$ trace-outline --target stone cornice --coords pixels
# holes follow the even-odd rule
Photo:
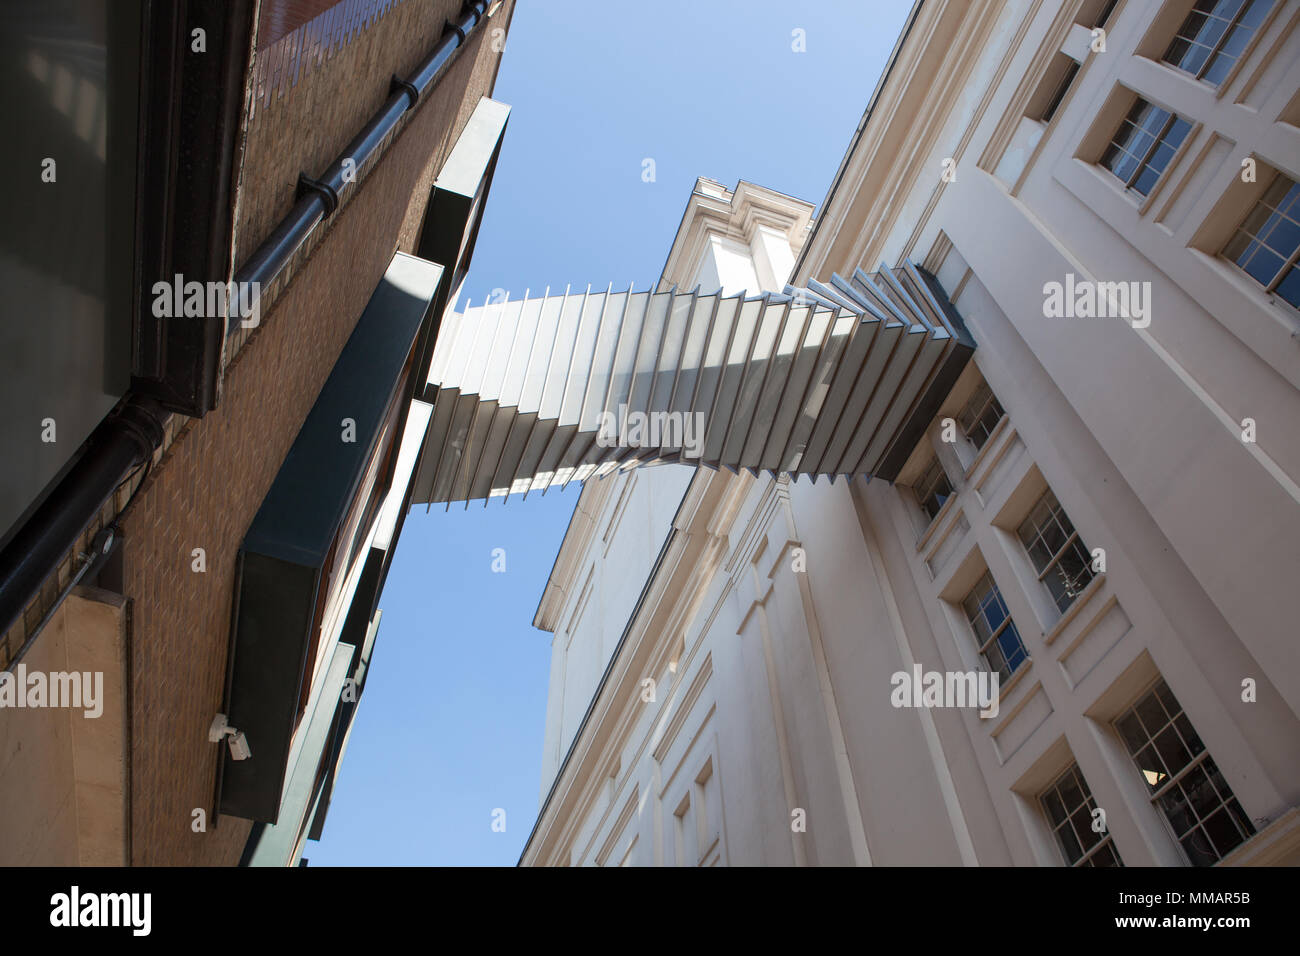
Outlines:
[[[814,208],[811,203],[741,180],[732,191],[713,181],[699,178],[692,191],[660,279],[660,289],[676,284],[683,287],[690,283],[703,258],[707,243],[715,236],[731,239],[748,245],[761,225],[785,234],[796,256],[807,238]]]

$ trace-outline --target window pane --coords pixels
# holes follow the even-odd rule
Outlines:
[[[1162,706],[1164,712],[1170,719],[1181,713],[1181,706],[1165,681],[1161,680],[1153,687],[1152,692]]]
[[[1101,158],[1101,165],[1109,169],[1120,179],[1132,188],[1145,195],[1155,183],[1191,128],[1191,123],[1139,98],[1117,131]],[[1191,57],[1194,52],[1188,51],[1183,58]],[[1142,172],[1134,178],[1140,167]]]
[[[998,673],[1000,681],[1010,676],[1028,656],[1026,652],[1004,601],[991,576],[986,572],[961,602],[975,635],[977,644],[981,648],[1002,628],[995,641],[982,651],[991,671]]]
[[[1048,522],[1041,530],[1041,535],[1044,542],[1054,555],[1059,552],[1073,532],[1073,528],[1068,519],[1062,520],[1063,516],[1059,508]]]
[[[997,673],[1001,682],[1009,678],[1012,672],[1010,667],[1000,650],[998,642],[993,642],[984,653],[984,657],[991,671]]]
[[[1202,766],[1196,766],[1179,783],[1192,810],[1202,819],[1213,813],[1220,803],[1219,796]]]
[[[1273,5],[1274,0],[1251,0],[1240,17],[1239,24],[1252,30],[1257,29],[1262,23]]]
[[[1181,36],[1176,37],[1166,53],[1164,59],[1173,65],[1187,72],[1194,74],[1198,72],[1200,66],[1208,56],[1209,52],[1208,48],[1195,44],[1191,40]]]
[[[1133,760],[1152,794],[1163,787],[1169,779],[1163,774],[1183,775],[1154,798],[1157,808],[1161,811],[1192,865],[1212,865],[1256,831],[1242,810],[1216,763],[1212,760],[1169,686],[1162,680],[1114,724],[1130,753],[1150,735],[1154,741],[1139,748]]]
[[[1259,234],[1259,238],[1263,240],[1269,248],[1285,257],[1289,257],[1300,245],[1300,225],[1292,220],[1279,215],[1266,233]]]
[[[1244,231],[1239,231],[1224,249],[1223,255],[1237,265],[1242,267],[1257,250],[1261,244]]]
[[[982,394],[984,389],[980,388],[972,399],[958,415],[957,421],[963,431],[968,432],[975,419],[978,412],[978,408],[982,406]]]
[[[1300,247],[1300,185],[1282,174],[1277,174],[1264,196],[1255,204],[1221,252],[1222,256],[1235,264],[1257,282],[1266,287],[1273,286],[1280,298],[1295,306],[1300,299],[1293,264],[1288,264]]]
[[[1242,843],[1245,838],[1226,808],[1223,808],[1204,821],[1203,827],[1212,842],[1220,857],[1225,856]]]
[[[1253,824],[1242,809],[1238,801],[1235,798],[1228,801],[1227,806],[1237,825],[1245,834],[1252,834],[1255,832]]]
[[[953,490],[937,458],[931,461],[913,486],[913,492],[921,508],[931,519],[935,517]]]
[[[1197,42],[1211,48],[1220,40],[1227,27],[1226,21],[1216,17],[1203,17],[1196,39]]]
[[[1194,75],[1201,75],[1206,61],[1210,62],[1202,78],[1215,84],[1221,81],[1244,49],[1271,4],[1271,0],[1260,0],[1243,5],[1243,0],[1200,0],[1181,25],[1164,58],[1167,62]]]
[[[1215,788],[1218,796],[1225,799],[1231,797],[1231,791],[1223,777],[1219,769],[1212,759],[1207,757],[1202,763],[1201,766]]]
[[[1243,222],[1241,228],[1253,236],[1259,236],[1277,215],[1274,205],[1264,202],[1259,202]]]
[[[1134,754],[1146,744],[1147,738],[1135,714],[1131,712],[1117,722],[1117,727],[1130,755]]]
[[[1043,495],[1030,511],[1018,530],[1018,534],[1023,544],[1027,546],[1032,538],[1036,535],[1038,529],[1047,519],[1051,511],[1051,507],[1055,502],[1049,491]]]
[[[1137,168],[1139,159],[1123,150],[1112,143],[1105,151],[1101,161],[1102,165],[1111,170],[1120,180],[1127,182]]]
[[[977,447],[981,447],[984,441],[993,430],[1004,415],[1004,411],[996,399],[991,399],[980,418],[978,425],[982,430],[983,437],[977,442]]]
[[[1161,141],[1154,150],[1148,162],[1148,166],[1153,169],[1158,175],[1159,171],[1163,170],[1174,154],[1176,146],[1167,139]]]
[[[1230,72],[1235,60],[1220,54],[1215,56],[1202,77],[1205,81],[1215,86],[1220,85]]]
[[[1123,865],[1118,854],[1114,849],[1112,843],[1107,843],[1098,850],[1087,862],[1088,866],[1100,868],[1105,867],[1119,867]]]
[[[1065,857],[1068,863],[1072,864],[1083,855],[1083,850],[1068,823],[1057,831],[1058,839],[1060,840]]]
[[[1048,566],[1055,550],[1040,538],[1035,537],[1027,548],[1028,553],[1036,572],[1040,572]]]
[[[1216,63],[1227,58],[1229,67],[1241,55],[1249,41],[1252,31],[1239,25],[1230,30],[1215,56]]]
[[[958,416],[957,421],[968,439],[978,451],[982,447],[1003,414],[1003,410],[985,383],[981,384]]]
[[[1185,715],[1180,714],[1176,719],[1175,723],[1185,744],[1192,755],[1197,756],[1205,749],[1201,740]]]
[[[1148,165],[1143,167],[1142,171],[1133,183],[1131,188],[1143,196],[1148,195],[1151,189],[1155,184],[1159,177],[1159,172]]]
[[[1110,836],[1093,830],[1093,814],[1096,804],[1078,765],[1074,764],[1058,777],[1054,783],[1041,795],[1041,802],[1068,865],[1099,866],[1122,866]],[[1093,855],[1086,861],[1080,862],[1083,856],[1089,852]]]
[[[1092,828],[1092,816],[1089,807],[1081,807],[1070,819],[1085,853],[1098,843],[1101,838]]]
[[[1036,568],[1040,571],[1048,565],[1061,549],[1068,539],[1068,532],[1060,523],[1053,519],[1040,529],[1038,538],[1030,549]]]
[[[1245,225],[1249,225],[1254,234],[1275,250],[1288,257],[1298,246],[1296,217],[1300,215],[1296,200],[1296,194],[1300,190],[1293,186],[1277,205],[1264,202],[1259,203]],[[1255,226],[1253,221],[1267,213],[1260,225]]]
[[[1268,286],[1284,264],[1284,260],[1265,246],[1260,246],[1250,260],[1243,265],[1244,270],[1253,278],[1262,285]]]
[[[1217,862],[1218,858],[1213,846],[1201,828],[1197,827],[1188,833],[1180,842],[1192,866],[1210,866]]]
[[[1152,738],[1162,730],[1169,718],[1159,701],[1157,696],[1154,692],[1149,694],[1137,705],[1135,709],[1148,736]]]
[[[1275,209],[1285,204],[1288,198],[1296,188],[1296,184],[1287,177],[1279,174],[1266,192],[1262,201],[1267,205]]]
[[[1009,614],[997,590],[993,589],[984,603],[983,612],[990,628],[995,631],[1001,626],[1003,622],[1009,619]]]
[[[1165,765],[1171,774],[1177,774],[1192,760],[1191,756],[1173,727],[1169,726],[1156,737],[1155,745]]]
[[[1076,538],[1062,553],[1051,572],[1044,578],[1059,610],[1064,611],[1082,591],[1092,579],[1093,575],[1090,569],[1090,556],[1084,552],[1081,543]]]
[[[1073,601],[1068,584],[1057,568],[1053,570],[1044,580],[1055,607],[1063,613]]]
[[[1170,115],[1167,111],[1143,100],[1138,100],[1131,115],[1131,120],[1142,132],[1142,136],[1152,138],[1156,137],[1164,126]],[[1144,148],[1150,148],[1148,142]]]
[[[1197,819],[1192,813],[1187,796],[1180,786],[1175,785],[1158,799],[1157,804],[1168,820],[1176,836],[1181,838],[1197,823]]]
[[[1169,130],[1155,147],[1132,186],[1133,189],[1143,195],[1147,195],[1174,155],[1190,128],[1190,124],[1180,118],[1175,118]]]
[[[1242,0],[1218,0],[1218,2],[1200,2],[1183,23],[1165,55],[1165,61],[1214,85],[1220,84],[1227,76],[1272,6],[1272,0],[1253,0],[1243,5]]]
[[[1156,753],[1154,747],[1146,746],[1133,758],[1150,790],[1154,791],[1164,784],[1167,779],[1167,774]]]
[[[1287,271],[1283,279],[1277,284],[1275,291],[1277,295],[1293,307],[1300,309],[1300,270],[1293,264]]]
[[[1044,803],[1050,820],[1054,826],[1059,825],[1067,819],[1066,813],[1062,802],[1055,789],[1048,791],[1044,796]]]
[[[1078,537],[1066,544],[1074,533],[1074,527],[1050,491],[1036,504],[1018,530],[1018,534],[1036,571],[1041,575],[1055,605],[1062,611],[1068,607],[1093,577],[1090,567],[1091,555]]]
[[[1165,141],[1172,146],[1174,151],[1176,151],[1192,128],[1191,122],[1179,116],[1174,116],[1173,121],[1165,137]]]
[[[1008,670],[1007,676],[1015,672],[1028,656],[1014,623],[1010,623],[998,637],[997,643],[1005,659]]]
[[[1067,811],[1072,813],[1084,803],[1086,798],[1072,767],[1059,779],[1057,790]]]

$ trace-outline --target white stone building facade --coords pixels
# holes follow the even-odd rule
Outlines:
[[[520,861],[526,865],[1268,865],[1300,863],[1300,634],[1289,598],[1300,566],[1300,1],[1270,0],[919,0],[820,210],[758,186],[696,182],[660,284],[773,291],[910,259],[935,274],[978,346],[894,483],[757,476],[663,464],[586,483],[534,622],[554,634],[539,819]],[[899,706],[899,678],[920,673],[999,675],[997,707]]]

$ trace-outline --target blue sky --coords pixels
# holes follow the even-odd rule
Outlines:
[[[755,0],[518,0],[494,96],[513,108],[466,289],[470,302],[481,303],[498,287],[515,296],[570,284],[647,288],[657,281],[696,176],[706,176],[732,187],[743,178],[820,204],[910,8],[910,0],[829,0],[817,4]],[[537,816],[551,637],[530,624],[579,492],[574,486],[539,497],[416,512],[407,519],[382,599],[383,617],[371,670],[321,842],[306,845],[310,865],[514,865]],[[493,832],[492,813],[505,809],[506,831]],[[495,548],[505,550],[505,573],[492,571]],[[645,159],[655,160],[655,180],[642,180]],[[792,50],[799,29],[806,52]]]

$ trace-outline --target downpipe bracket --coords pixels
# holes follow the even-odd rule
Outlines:
[[[327,218],[335,212],[339,204],[338,193],[326,182],[314,179],[300,172],[297,185],[296,197],[300,199],[306,195],[315,194],[321,197],[325,207],[324,217]]]
[[[394,74],[391,78],[390,87],[390,93],[401,91],[407,93],[410,101],[409,109],[415,108],[419,101],[420,97],[419,89],[411,81],[403,79]]]

